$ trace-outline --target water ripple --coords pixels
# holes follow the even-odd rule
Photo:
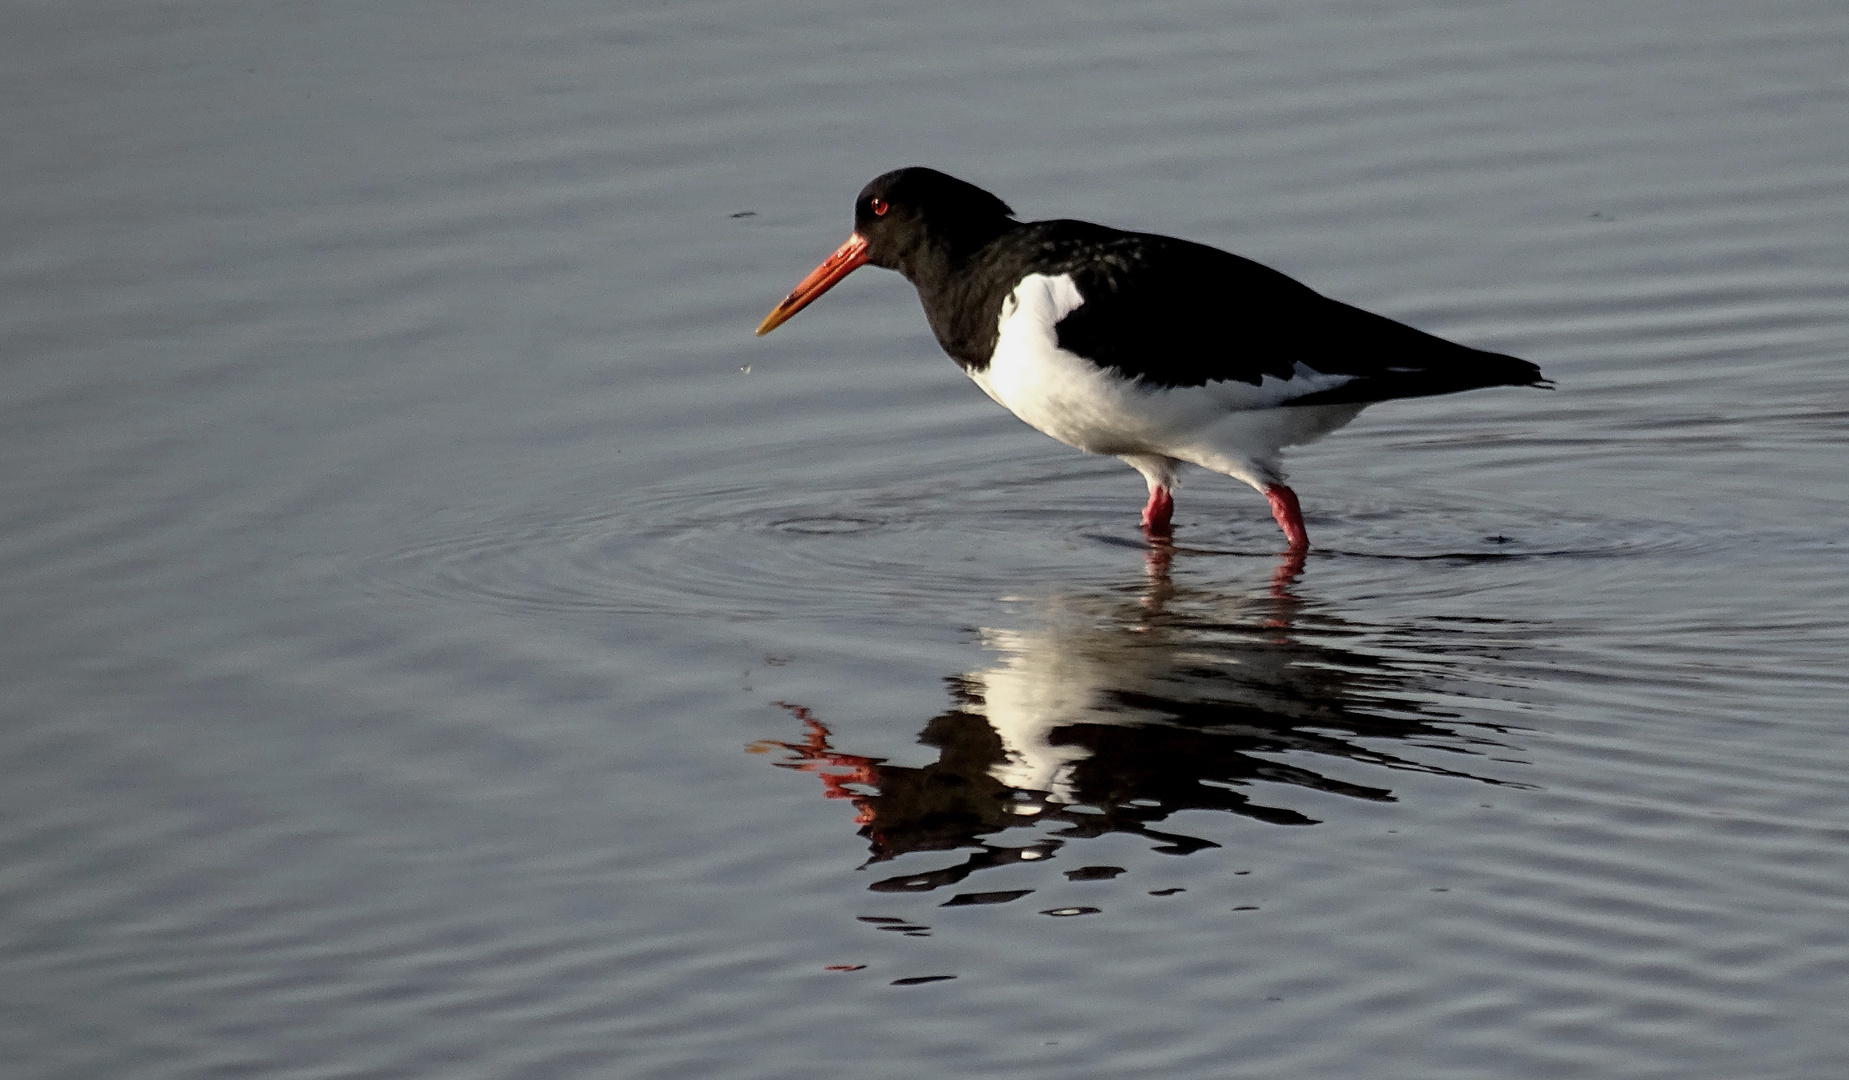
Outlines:
[[[433,599],[464,599],[514,611],[569,611],[648,614],[699,613],[751,618],[779,614],[878,615],[895,607],[954,613],[990,601],[1023,580],[1115,581],[1128,551],[1145,547],[1135,528],[1133,484],[1102,479],[1087,466],[1065,473],[1015,471],[980,489],[919,477],[854,493],[713,482],[685,483],[630,493],[619,507],[501,522],[392,551],[359,563],[354,571],[368,590]],[[1315,558],[1470,563],[1689,555],[1741,545],[1741,536],[1661,521],[1615,521],[1594,515],[1566,516],[1517,503],[1450,506],[1417,491],[1406,500],[1312,509],[1310,527],[1327,541]],[[1262,509],[1237,490],[1203,491],[1179,518],[1178,556],[1197,564],[1214,558],[1253,562],[1226,569],[1231,576],[1258,574],[1275,560],[1276,530]]]

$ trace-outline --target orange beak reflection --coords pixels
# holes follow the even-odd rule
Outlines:
[[[849,273],[866,262],[868,258],[868,242],[856,232],[833,253],[800,282],[792,292],[767,315],[755,332],[761,337],[789,319],[832,287]]]

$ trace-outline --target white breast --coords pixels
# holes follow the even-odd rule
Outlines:
[[[1057,322],[1085,302],[1071,276],[1032,274],[1023,279],[1003,304],[997,344],[988,368],[971,376],[985,392],[1033,427],[1069,445],[1095,453],[1116,454],[1146,451],[1165,427],[1206,422],[1212,410],[1201,410],[1198,416],[1173,415],[1171,409],[1154,408],[1157,399],[1134,383],[1057,346]]]

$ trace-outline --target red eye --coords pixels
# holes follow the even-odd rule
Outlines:
[[[882,216],[889,210],[889,204],[884,200],[874,196],[869,203],[869,207],[875,216]]]

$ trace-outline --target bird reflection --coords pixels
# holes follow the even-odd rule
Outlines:
[[[847,801],[870,850],[869,866],[919,852],[967,852],[958,862],[873,882],[874,892],[923,892],[959,882],[983,868],[1051,858],[1067,843],[1114,833],[1144,837],[1160,852],[1184,854],[1219,846],[1209,839],[1157,827],[1183,810],[1212,810],[1277,825],[1312,825],[1317,819],[1290,805],[1292,792],[1312,791],[1379,803],[1394,802],[1388,771],[1414,771],[1500,784],[1504,781],[1430,760],[1449,756],[1468,764],[1496,746],[1498,729],[1467,723],[1432,706],[1429,690],[1445,682],[1445,659],[1496,648],[1490,628],[1392,628],[1354,624],[1301,601],[1292,590],[1302,559],[1284,560],[1267,591],[1246,597],[1176,586],[1167,575],[1169,553],[1163,550],[1146,580],[1132,589],[1052,594],[1036,601],[1023,629],[984,629],[993,664],[949,679],[953,706],[925,723],[918,742],[937,750],[935,762],[905,767],[839,748],[830,727],[800,704],[783,704],[805,727],[800,741],[766,741],[753,748],[787,752],[779,766],[818,776],[825,798]],[[1379,767],[1380,780],[1363,784],[1318,771],[1317,761]]]

